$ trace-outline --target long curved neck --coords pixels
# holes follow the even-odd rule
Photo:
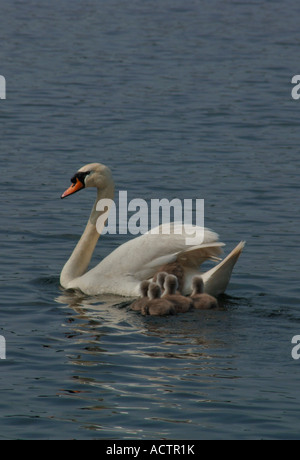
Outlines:
[[[98,232],[100,226],[96,227],[98,218],[106,211],[97,211],[96,207],[99,200],[106,198],[113,200],[114,196],[114,185],[112,184],[103,189],[97,189],[97,198],[94,205],[89,219],[85,229],[71,256],[65,265],[61,273],[60,282],[63,287],[67,288],[70,282],[86,273],[96,245],[101,233]],[[103,222],[103,228],[105,223]]]

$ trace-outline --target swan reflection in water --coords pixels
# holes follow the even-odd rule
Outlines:
[[[232,350],[232,343],[240,332],[235,316],[226,311],[203,311],[195,310],[190,313],[164,317],[144,316],[139,312],[130,310],[131,300],[127,301],[117,296],[102,296],[88,297],[79,292],[64,291],[56,300],[64,308],[65,318],[62,327],[65,332],[65,340],[59,343],[59,351],[64,354],[64,365],[67,370],[68,378],[62,381],[58,393],[59,397],[73,399],[81,410],[89,411],[87,422],[82,422],[87,430],[99,432],[107,427],[122,436],[126,433],[147,433],[148,417],[154,416],[158,418],[154,423],[162,432],[159,419],[165,420],[166,414],[171,406],[177,408],[170,418],[173,423],[182,420],[182,412],[191,401],[197,401],[200,413],[202,401],[204,410],[219,384],[224,385],[224,380],[232,382],[239,378]],[[138,414],[137,423],[133,425],[125,413]],[[146,429],[140,426],[146,423]]]
[[[76,331],[76,325],[71,322],[80,322],[80,332],[85,328],[87,333],[93,330],[98,334],[101,329],[101,335],[109,335],[108,329],[112,328],[115,338],[119,332],[121,336],[126,332],[130,332],[141,337],[154,333],[159,335],[163,341],[169,336],[179,336],[190,340],[191,336],[191,330],[195,331],[194,342],[203,344],[209,320],[217,324],[221,321],[224,327],[231,321],[226,319],[227,307],[231,302],[226,296],[224,300],[221,298],[218,310],[210,311],[205,311],[193,310],[188,314],[173,315],[160,317],[154,316],[144,316],[138,311],[131,310],[131,305],[134,298],[124,300],[123,297],[112,295],[87,296],[79,291],[62,290],[62,294],[55,298],[56,302],[75,312],[69,316],[67,324],[70,329]],[[141,347],[144,341],[141,338]]]

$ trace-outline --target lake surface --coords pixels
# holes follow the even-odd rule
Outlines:
[[[300,101],[291,99],[291,78],[299,72],[299,4],[296,0],[259,2],[179,0],[147,1],[99,0],[52,2],[14,0],[0,3],[1,57],[0,74],[6,77],[8,99],[0,101],[0,143],[1,199],[0,334],[6,339],[6,360],[0,360],[0,439],[298,439],[300,431],[300,361],[292,359],[292,337],[300,334],[299,189]],[[227,253],[241,240],[248,241],[223,299],[224,311],[196,312],[165,318],[144,317],[129,310],[125,299],[106,296],[91,298],[65,293],[59,286],[59,274],[84,229],[95,195],[90,189],[63,201],[59,198],[80,166],[90,162],[102,162],[111,168],[118,190],[127,190],[129,198],[205,199],[205,225],[218,233]],[[94,265],[131,235],[105,235],[99,241],[93,260]]]

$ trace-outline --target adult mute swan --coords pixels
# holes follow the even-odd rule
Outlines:
[[[93,163],[83,166],[71,179],[72,184],[63,194],[60,198],[64,198],[84,188],[95,187],[97,191],[97,198],[85,229],[71,256],[63,268],[60,279],[62,287],[66,289],[78,289],[87,295],[112,294],[130,297],[138,297],[140,283],[144,280],[149,280],[162,270],[171,273],[178,266],[184,274],[182,294],[191,294],[191,281],[194,275],[201,274],[199,270],[202,263],[207,259],[215,260],[221,253],[221,247],[225,245],[218,241],[218,235],[210,230],[204,229],[203,238],[199,239],[198,244],[187,246],[186,241],[192,234],[181,224],[181,234],[178,234],[178,224],[171,224],[169,234],[158,232],[149,232],[133,239],[121,245],[105,258],[94,268],[88,271],[88,266],[101,232],[104,227],[105,216],[99,219],[107,210],[101,211],[97,210],[97,203],[102,199],[114,199],[114,184],[110,169],[104,165],[97,163]],[[205,273],[201,273],[205,291],[213,295],[217,295],[224,292],[229,282],[232,270],[244,246],[243,241],[222,261]],[[103,223],[100,229],[99,221]],[[173,270],[168,270],[169,266]]]

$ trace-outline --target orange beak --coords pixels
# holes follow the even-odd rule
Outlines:
[[[83,188],[84,188],[84,184],[77,178],[76,179],[76,183],[72,184],[62,195],[61,197],[62,199],[70,195],[75,193]]]

